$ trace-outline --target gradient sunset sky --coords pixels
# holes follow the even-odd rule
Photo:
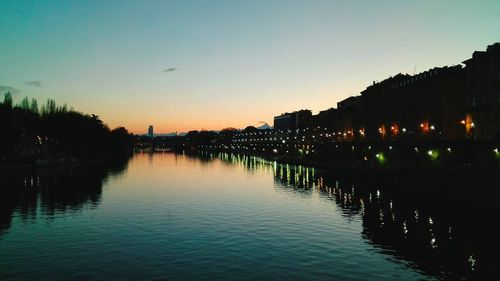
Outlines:
[[[18,101],[25,96],[37,98],[40,104],[48,98],[73,106],[79,111],[97,114],[112,127],[121,125],[136,133],[145,133],[149,124],[154,125],[156,134],[197,129],[220,129],[226,127],[242,128],[265,121],[272,125],[273,116],[284,112],[307,108],[315,112],[335,106],[337,102],[349,96],[358,94],[375,80],[381,80],[398,73],[417,73],[433,67],[458,64],[471,56],[474,50],[485,50],[487,45],[500,41],[500,1],[293,1],[289,0],[275,1],[122,1],[38,1],[0,0],[0,91],[12,88]]]

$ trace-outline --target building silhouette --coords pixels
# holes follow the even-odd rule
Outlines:
[[[311,110],[306,109],[288,113],[284,113],[278,116],[274,116],[274,130],[290,130],[303,129],[308,128],[311,124],[312,118],[312,114]]]
[[[465,60],[462,65],[435,67],[414,75],[400,73],[368,86],[356,96],[352,96],[338,102],[336,106],[313,115],[311,111],[306,109],[282,114],[274,117],[274,130],[246,130],[233,135],[233,147],[262,152],[272,148],[273,152],[298,150],[304,153],[313,152],[313,144],[323,144],[337,142],[366,142],[375,143],[381,141],[408,143],[421,141],[427,143],[455,141],[461,143],[466,140],[500,140],[500,42],[487,46],[486,51],[475,51],[470,59]],[[494,148],[496,155],[500,159],[499,148]]]
[[[152,125],[151,124],[148,128],[148,135],[149,137],[153,137],[154,135],[154,130]]]
[[[362,125],[367,138],[373,140],[382,139],[396,139],[411,135],[416,139],[443,139],[460,138],[463,134],[463,129],[460,125],[460,121],[465,117],[464,109],[465,105],[463,81],[463,70],[461,66],[434,68],[416,75],[400,74],[369,86],[361,92],[362,106]]]
[[[496,43],[487,47],[487,51],[475,51],[470,59],[463,61],[465,65],[465,75],[466,115],[462,123],[466,128],[468,135],[476,139],[485,139],[500,138],[500,43]]]

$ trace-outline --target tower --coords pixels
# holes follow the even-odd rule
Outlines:
[[[154,136],[154,132],[153,127],[151,124],[148,128],[148,135],[149,137],[153,137]]]

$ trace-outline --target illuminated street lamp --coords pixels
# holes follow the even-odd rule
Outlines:
[[[472,135],[472,130],[475,126],[475,123],[473,122],[471,114],[466,114],[466,118],[460,121],[461,124],[465,126],[465,132],[467,137],[471,137]]]

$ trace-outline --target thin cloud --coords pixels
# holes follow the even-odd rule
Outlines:
[[[176,71],[177,69],[178,68],[172,67],[170,68],[165,69],[161,72],[163,73]]]
[[[26,84],[27,85],[35,87],[41,87],[42,85],[43,84],[39,81],[27,81]]]
[[[0,94],[3,94],[9,92],[13,95],[18,93],[21,92],[17,89],[12,87],[6,86],[4,86],[0,85]]]

